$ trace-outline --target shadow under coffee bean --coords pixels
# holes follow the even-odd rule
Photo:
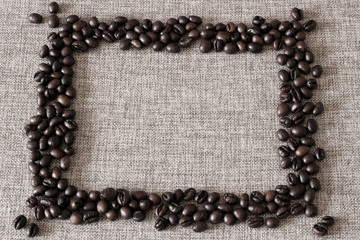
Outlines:
[[[192,226],[193,231],[198,232],[206,231],[208,224],[217,224],[223,222],[228,225],[244,222],[251,228],[258,228],[264,225],[270,228],[277,228],[282,220],[292,215],[305,214],[311,218],[317,215],[317,208],[313,203],[316,192],[320,190],[320,181],[314,175],[318,173],[320,168],[318,163],[325,158],[325,151],[315,146],[315,140],[310,136],[318,130],[318,125],[314,117],[321,114],[325,108],[321,102],[311,102],[312,92],[318,85],[317,80],[324,71],[320,65],[312,66],[315,57],[305,42],[308,33],[316,28],[317,24],[315,20],[301,21],[304,17],[303,10],[294,7],[290,13],[291,19],[282,21],[276,19],[268,21],[258,15],[253,18],[252,24],[236,23],[203,23],[201,18],[193,15],[170,18],[165,22],[158,21],[129,19],[121,15],[108,22],[103,22],[93,16],[86,22],[76,15],[71,15],[66,18],[66,23],[59,25],[59,19],[56,14],[59,10],[58,3],[50,3],[48,25],[53,28],[58,27],[58,31],[48,35],[48,44],[41,48],[39,55],[43,60],[34,76],[37,94],[37,107],[36,114],[30,118],[30,123],[24,127],[29,140],[26,147],[30,150],[29,170],[32,174],[33,195],[26,202],[28,207],[33,208],[35,219],[69,219],[72,224],[88,224],[99,221],[103,215],[111,221],[118,219],[131,219],[135,222],[144,221],[153,208],[157,217],[154,228],[160,231],[178,224],[184,227]],[[74,59],[71,55],[75,52],[85,52],[97,47],[102,40],[109,43],[119,42],[120,50],[151,48],[155,51],[165,50],[170,53],[177,53],[199,40],[199,49],[201,53],[222,52],[229,54],[249,52],[257,54],[268,48],[272,48],[276,51],[284,50],[275,57],[276,62],[283,66],[278,73],[280,84],[279,104],[276,110],[281,128],[275,134],[282,143],[277,150],[280,159],[279,164],[282,168],[292,170],[285,178],[289,185],[280,185],[263,193],[258,191],[243,194],[210,192],[190,188],[185,190],[173,189],[161,194],[123,189],[106,188],[102,191],[87,191],[79,189],[68,180],[62,176],[62,172],[68,169],[75,151],[72,146],[74,142],[77,125],[75,118],[75,110],[71,108],[72,101],[76,96],[76,92],[72,85]],[[327,216],[314,226],[313,230],[316,235],[322,236],[327,234],[327,228],[335,222],[332,217]],[[26,217],[20,216],[14,220],[14,227],[21,230],[26,224]],[[27,235],[33,238],[39,231],[37,224],[31,224]],[[38,14],[30,14],[28,18],[31,23],[41,23],[43,18]],[[56,166],[52,166],[52,161],[60,163]],[[271,215],[264,218],[264,214]]]

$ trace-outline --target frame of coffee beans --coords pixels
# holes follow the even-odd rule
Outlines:
[[[321,189],[320,180],[315,176],[320,170],[319,162],[325,159],[325,151],[317,146],[311,135],[318,131],[318,124],[314,117],[320,115],[324,109],[322,102],[311,102],[312,92],[318,85],[317,80],[322,74],[323,70],[320,65],[314,65],[314,55],[305,42],[308,33],[316,28],[317,24],[315,20],[303,21],[303,10],[294,7],[290,12],[291,20],[268,20],[256,15],[249,26],[243,23],[203,23],[199,16],[180,16],[176,18],[170,18],[165,22],[160,21],[129,19],[123,16],[118,16],[107,22],[101,21],[95,16],[85,21],[76,15],[69,15],[60,26],[60,20],[56,14],[59,10],[58,3],[50,3],[49,8],[48,26],[58,29],[47,36],[48,43],[41,48],[39,55],[45,62],[38,64],[38,70],[33,77],[37,85],[37,111],[24,128],[28,138],[27,147],[30,152],[28,168],[33,177],[31,183],[34,192],[26,201],[27,206],[33,210],[35,220],[50,219],[68,220],[74,225],[94,223],[103,218],[113,221],[119,219],[140,222],[145,220],[147,215],[155,213],[157,217],[154,225],[156,230],[163,230],[171,226],[191,227],[195,232],[201,232],[207,229],[209,224],[223,223],[229,225],[244,222],[251,228],[258,228],[264,225],[269,228],[277,228],[283,219],[302,214],[312,218],[318,214],[318,209],[314,202],[316,193]],[[201,53],[220,52],[230,54],[250,52],[256,54],[262,52],[266,46],[279,52],[274,59],[283,67],[278,73],[280,83],[279,103],[276,110],[281,128],[275,133],[281,144],[277,150],[280,160],[280,168],[293,170],[285,176],[287,184],[278,185],[273,189],[264,192],[256,191],[241,194],[209,192],[192,188],[171,190],[160,194],[122,189],[107,188],[100,191],[88,191],[79,189],[61,174],[70,167],[71,157],[75,152],[73,146],[77,125],[75,118],[75,111],[71,106],[71,102],[76,96],[76,90],[71,86],[75,74],[72,67],[75,63],[73,52],[86,52],[99,46],[100,40],[112,44],[118,42],[120,50],[151,48],[155,51],[165,50],[170,53],[177,53],[196,42],[200,40],[199,49]],[[314,233],[320,236],[327,235],[327,225],[320,222],[314,226]],[[14,228],[19,229],[26,225],[26,219],[21,215],[14,222]],[[44,20],[40,14],[32,13],[28,18],[31,23],[40,23]],[[35,236],[39,230],[36,224],[31,226],[29,236]],[[328,222],[333,223],[333,218],[327,217]]]

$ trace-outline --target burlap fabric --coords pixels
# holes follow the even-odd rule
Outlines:
[[[274,62],[275,52],[268,47],[262,54],[239,54],[231,56],[221,53],[199,54],[198,43],[176,55],[165,52],[156,53],[149,49],[124,52],[115,44],[106,44],[85,54],[77,55],[74,83],[78,96],[73,105],[77,112],[76,152],[69,171],[65,175],[71,183],[85,190],[102,189],[109,186],[128,189],[161,192],[178,188],[194,187],[211,191],[242,193],[254,190],[265,191],[285,182],[286,170],[280,170],[276,148],[279,144],[274,133],[279,127],[275,111],[278,100],[278,86],[277,71],[281,68]],[[136,223],[131,220],[105,221],[85,226],[73,226],[67,221],[38,221],[41,231],[38,239],[267,239],[316,239],[311,231],[312,225],[325,215],[333,215],[337,220],[327,239],[359,239],[359,211],[360,203],[359,152],[360,148],[359,99],[360,4],[357,0],[269,1],[170,1],[166,0],[148,1],[135,0],[113,1],[78,0],[74,1],[61,1],[61,18],[73,13],[88,18],[94,15],[107,22],[116,15],[165,21],[170,17],[193,14],[201,16],[205,22],[251,22],[253,16],[260,15],[268,19],[289,19],[289,10],[295,6],[304,9],[306,19],[315,19],[318,23],[317,30],[308,35],[307,43],[315,54],[316,62],[323,65],[324,71],[312,101],[323,101],[326,111],[318,120],[319,130],[315,137],[318,145],[327,150],[327,159],[320,163],[321,171],[318,176],[323,184],[315,202],[319,207],[319,217],[290,217],[277,229],[250,229],[243,223],[232,226],[211,225],[205,233],[193,233],[190,228],[175,227],[163,232],[155,232],[153,213],[142,223]],[[13,0],[0,0],[0,123],[0,187],[0,231],[2,239],[25,239],[25,230],[15,231],[11,225],[13,218],[22,213],[32,217],[32,211],[26,208],[24,202],[31,195],[30,176],[27,167],[26,139],[23,134],[23,126],[35,112],[36,102],[35,86],[32,77],[40,60],[38,52],[50,31],[46,24],[34,25],[27,22],[26,16],[33,11],[47,16],[47,1]]]

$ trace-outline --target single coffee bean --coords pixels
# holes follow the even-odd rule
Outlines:
[[[250,197],[253,202],[258,203],[264,202],[265,198],[265,197],[261,192],[257,191],[253,191],[252,193],[251,191]]]
[[[31,23],[38,24],[42,22],[43,18],[40,14],[34,13],[33,13],[29,15],[28,18],[29,22]]]
[[[288,139],[289,135],[287,131],[283,129],[279,129],[276,134],[278,139],[281,141],[286,141]]]
[[[59,26],[60,22],[60,20],[58,16],[56,15],[51,15],[48,19],[48,26],[51,28],[55,28]]]
[[[327,226],[328,227],[333,226],[335,222],[334,218],[330,216],[325,216],[321,219],[321,223]]]
[[[35,219],[40,220],[44,219],[45,215],[44,214],[44,209],[42,205],[38,205],[34,207],[34,215]]]
[[[289,216],[290,215],[290,211],[289,207],[285,206],[287,207],[281,207],[277,210],[276,215],[277,218],[279,219],[283,219]]]
[[[169,224],[172,226],[176,226],[179,222],[179,219],[177,215],[175,214],[169,214],[168,217]]]
[[[93,223],[99,221],[99,213],[96,211],[85,211],[83,215],[83,222],[89,224],[89,223]]]
[[[304,201],[309,204],[313,202],[315,198],[315,190],[310,188],[310,189],[307,190],[304,195]]]
[[[227,213],[224,215],[223,222],[227,225],[232,225],[234,224],[236,220],[235,216],[231,213]]]
[[[26,200],[26,205],[30,208],[31,208],[35,207],[38,203],[38,201],[36,197],[32,196],[30,197]]]
[[[220,210],[217,210],[213,211],[210,215],[209,219],[212,224],[217,224],[222,222],[223,220],[223,214]]]
[[[182,213],[182,215],[187,216],[192,216],[197,210],[197,209],[196,205],[192,204],[188,204],[184,205]]]
[[[248,206],[247,210],[252,214],[257,215],[261,215],[266,213],[266,209],[264,205],[260,204],[252,204]]]
[[[178,53],[180,52],[180,48],[177,44],[173,43],[171,43],[166,46],[166,50],[171,53]]]
[[[83,215],[82,213],[77,211],[78,212],[73,212],[70,217],[70,222],[75,225],[81,224],[83,221]]]
[[[266,192],[265,195],[265,200],[266,202],[270,202],[274,201],[274,199],[276,195],[276,191],[274,190],[270,190]]]
[[[199,191],[201,192],[197,192],[195,195],[195,196],[194,200],[199,204],[203,203],[207,200],[208,194],[206,191]]]
[[[247,214],[245,210],[241,208],[237,208],[239,209],[235,209],[233,212],[233,214],[238,221],[241,222],[245,221],[247,217]]]
[[[28,230],[27,235],[29,237],[34,237],[38,234],[39,230],[39,228],[37,224],[33,223],[31,223]]]
[[[248,44],[248,51],[252,53],[260,53],[262,51],[263,47],[263,45],[256,43],[252,42]]]
[[[312,76],[316,78],[320,77],[323,71],[322,67],[320,65],[316,65],[312,67],[311,72]]]
[[[289,193],[290,190],[288,186],[286,185],[277,185],[275,189],[276,193],[281,194],[285,194]]]
[[[150,193],[148,197],[148,198],[152,203],[155,207],[156,206],[160,204],[161,202],[161,198],[158,194],[154,193]]]
[[[293,215],[299,215],[303,213],[304,212],[304,208],[302,204],[300,203],[295,203],[291,205],[290,208],[290,214]]]
[[[270,203],[266,203],[266,208],[268,212],[272,214],[272,213],[276,213],[278,207],[276,203],[274,202],[268,202]]]
[[[326,225],[322,223],[318,223],[313,226],[313,230],[314,234],[316,234],[318,236],[324,236],[328,234],[328,230]]]
[[[205,210],[198,210],[195,214],[194,212],[193,219],[195,222],[198,221],[204,221],[208,220],[209,217],[209,213]]]
[[[239,200],[237,196],[234,194],[230,193],[226,193],[225,192],[224,197],[225,202],[231,205],[233,205],[237,204]]]
[[[188,216],[182,216],[179,221],[180,225],[183,227],[187,227],[193,224],[193,222],[194,222],[192,217]]]
[[[252,228],[257,228],[261,227],[264,223],[264,218],[259,216],[256,216],[249,218],[247,222],[249,227]]]
[[[162,217],[166,214],[168,210],[168,206],[165,204],[160,204],[156,209],[155,213],[158,217]]]
[[[292,9],[290,14],[292,19],[297,21],[302,20],[303,16],[303,12],[302,10],[297,8],[294,8]]]
[[[276,228],[279,226],[280,220],[279,222],[278,218],[274,217],[268,217],[265,219],[265,223],[268,228]]]
[[[223,212],[228,213],[232,211],[233,209],[231,205],[227,203],[220,203],[219,205],[218,203],[217,209]]]
[[[314,30],[316,28],[317,24],[318,23],[314,20],[309,20],[305,22],[303,26],[303,29],[308,32]]]
[[[315,217],[317,215],[318,211],[317,207],[316,206],[312,204],[308,204],[305,208],[305,215],[308,217]]]
[[[322,148],[318,148],[316,149],[314,154],[317,160],[320,161],[324,160],[325,158],[325,152]]]
[[[288,173],[287,178],[286,178],[289,185],[292,186],[296,185],[299,181],[298,176],[296,174],[292,173]]]
[[[155,229],[159,231],[161,231],[165,229],[166,229],[167,225],[168,227],[169,222],[166,218],[162,217],[160,217],[160,218],[156,220],[155,225]]]
[[[59,4],[56,2],[51,2],[48,6],[49,13],[54,14],[56,14],[59,10]]]
[[[203,221],[196,221],[193,227],[193,231],[196,232],[202,232],[206,230],[207,228],[207,223]]]
[[[140,222],[146,219],[144,218],[146,217],[144,212],[142,211],[135,211],[133,214],[133,220],[136,222]]]
[[[245,193],[241,195],[240,198],[240,202],[239,202],[241,207],[243,208],[247,208],[249,204],[250,200],[250,196],[246,193]]]
[[[14,219],[13,224],[14,228],[17,230],[24,228],[26,226],[27,220],[25,216],[24,215],[20,215]]]

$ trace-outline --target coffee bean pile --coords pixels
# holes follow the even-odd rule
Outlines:
[[[320,180],[315,176],[320,170],[319,162],[325,159],[325,151],[321,148],[315,147],[315,140],[310,136],[318,130],[318,123],[313,117],[321,114],[324,109],[322,102],[311,102],[312,91],[318,87],[317,80],[322,74],[323,68],[319,65],[310,66],[314,63],[314,55],[305,42],[307,33],[315,29],[318,24],[313,20],[302,22],[304,12],[296,7],[291,10],[291,21],[281,21],[276,19],[268,22],[260,16],[254,16],[251,25],[230,22],[226,24],[220,23],[215,24],[207,23],[201,29],[202,19],[197,16],[170,18],[165,22],[158,21],[129,19],[121,15],[108,22],[100,22],[97,17],[92,17],[86,21],[75,15],[68,16],[62,25],[56,14],[59,10],[59,5],[51,2],[49,9],[48,25],[52,28],[58,27],[58,31],[48,34],[48,44],[41,47],[39,55],[46,60],[39,65],[33,79],[38,84],[36,89],[38,98],[36,114],[30,118],[30,123],[24,127],[29,140],[26,147],[30,150],[29,170],[32,174],[33,195],[25,202],[33,210],[35,219],[69,219],[72,224],[87,224],[96,222],[103,218],[113,221],[119,219],[131,219],[136,222],[142,222],[154,207],[156,217],[155,228],[159,231],[178,224],[184,227],[191,227],[196,232],[201,232],[207,229],[209,224],[223,223],[230,225],[245,221],[250,228],[258,228],[265,225],[269,228],[277,228],[283,219],[301,214],[311,217],[317,216],[318,209],[314,203],[316,192],[321,189]],[[120,50],[137,49],[151,47],[155,52],[164,49],[171,53],[178,53],[183,48],[188,47],[199,39],[199,49],[203,54],[212,51],[230,54],[240,52],[261,53],[266,44],[281,52],[275,58],[276,62],[285,68],[278,71],[278,77],[281,83],[277,113],[282,128],[276,132],[277,138],[283,143],[277,150],[280,157],[280,168],[293,170],[286,175],[287,184],[277,185],[275,189],[264,192],[256,191],[241,194],[209,192],[192,188],[165,192],[161,194],[110,188],[99,191],[80,190],[61,174],[69,168],[72,155],[76,152],[73,148],[77,126],[75,119],[75,110],[71,108],[71,102],[77,95],[72,83],[74,75],[73,66],[75,62],[73,52],[85,52],[98,46],[101,41],[112,43],[118,41]],[[317,235],[326,235],[326,224],[322,222],[315,226],[314,230]],[[43,18],[38,14],[29,14],[29,22],[40,23]],[[21,228],[24,224],[24,220],[20,219],[15,224],[15,228]],[[33,230],[34,236],[38,230]]]

